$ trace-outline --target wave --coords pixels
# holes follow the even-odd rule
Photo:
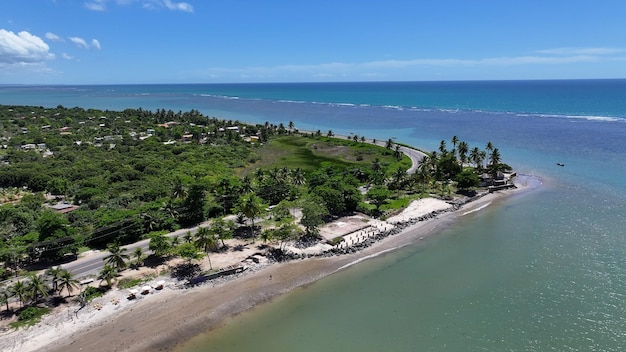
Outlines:
[[[487,203],[475,209],[473,209],[469,211],[465,212],[461,214],[462,216],[467,215],[472,213],[477,212],[487,207],[492,203],[490,202]]]
[[[474,114],[507,115],[517,117],[554,118],[603,122],[626,122],[626,117],[616,116],[589,115],[575,114],[567,114],[532,112],[499,111],[479,109],[447,108],[392,105],[379,105],[363,103],[337,102],[311,101],[302,100],[282,99],[251,98],[236,96],[213,94],[192,94],[195,96],[208,97],[217,99],[251,101],[266,101],[271,103],[290,104],[304,104],[319,105],[342,108],[380,109],[400,111],[419,112],[423,113],[433,112],[449,114]]]

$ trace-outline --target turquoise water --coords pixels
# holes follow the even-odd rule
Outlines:
[[[295,123],[296,127],[386,139],[392,137],[425,149],[435,149],[441,140],[456,135],[473,146],[491,141],[501,150],[504,160],[521,172],[540,176],[544,184],[532,192],[508,198],[502,203],[465,216],[451,228],[412,247],[367,261],[235,319],[228,328],[218,330],[199,340],[200,347],[186,346],[184,351],[320,351],[626,351],[626,153],[626,80],[592,81],[460,82],[131,86],[0,87],[0,103],[114,109],[133,108],[185,110],[195,108],[209,115],[254,122]]]

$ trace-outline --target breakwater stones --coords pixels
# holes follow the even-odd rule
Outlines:
[[[448,208],[432,212],[422,216],[390,224],[391,228],[381,231],[373,230],[367,231],[357,240],[339,243],[329,250],[323,252],[312,254],[300,254],[289,252],[288,256],[289,260],[294,260],[317,257],[329,257],[339,255],[352,254],[369,247],[375,243],[385,238],[398,234],[407,228],[417,223],[437,218],[441,214],[454,211],[460,209],[463,204],[453,204]],[[283,261],[287,258],[282,257]]]

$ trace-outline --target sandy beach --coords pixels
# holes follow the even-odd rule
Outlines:
[[[405,224],[402,230],[353,253],[323,257],[316,257],[282,263],[262,262],[249,264],[248,270],[229,279],[220,279],[190,288],[182,288],[172,279],[166,278],[165,287],[133,300],[126,300],[127,290],[112,289],[108,294],[75,313],[77,307],[71,306],[45,317],[40,324],[30,328],[0,333],[0,350],[7,351],[170,351],[183,342],[201,333],[220,327],[226,318],[236,315],[288,292],[367,259],[419,241],[448,227],[456,218],[496,205],[499,200],[508,195],[519,194],[519,190],[527,189],[527,181],[517,179],[518,189],[488,194],[455,210],[448,204],[440,200],[430,198],[416,201],[401,213],[387,219],[383,224],[372,220],[368,227]],[[434,215],[430,220],[405,223],[410,219],[415,219],[427,214]],[[238,257],[232,257],[233,265],[242,260]],[[224,260],[219,264],[226,265],[229,260]],[[157,278],[152,284],[165,278]],[[353,236],[357,231],[345,237]]]

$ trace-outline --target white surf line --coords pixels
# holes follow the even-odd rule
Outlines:
[[[491,204],[491,202],[489,202],[477,208],[463,213],[462,216],[479,211],[485,208]]]

